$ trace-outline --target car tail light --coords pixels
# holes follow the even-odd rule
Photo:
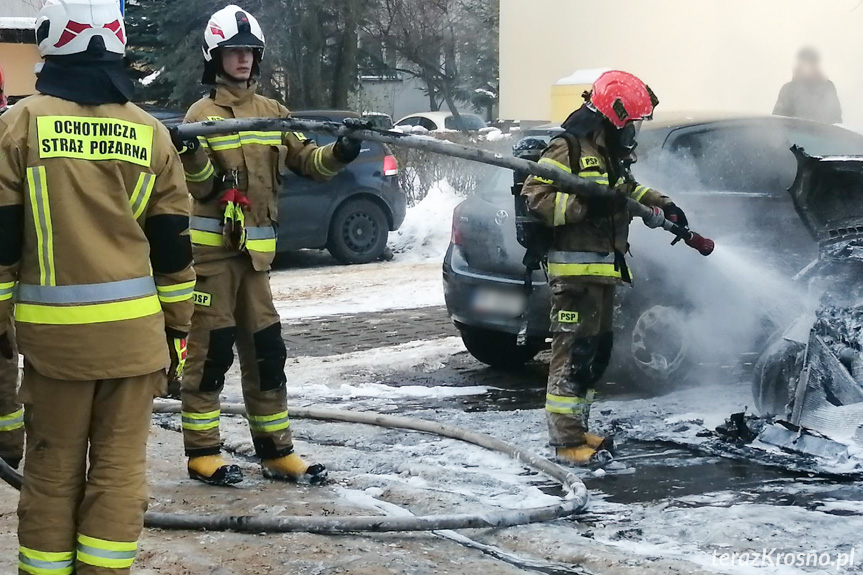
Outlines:
[[[398,162],[395,156],[389,155],[385,156],[383,164],[383,172],[384,176],[395,176],[399,174]]]
[[[460,214],[460,208],[458,205],[453,212],[451,242],[454,245],[459,246],[463,246],[463,233],[461,229],[462,222]]]

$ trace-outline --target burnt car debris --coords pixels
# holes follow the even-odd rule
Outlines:
[[[815,458],[819,467],[832,472],[863,474],[863,296],[863,190],[863,156],[810,156],[797,146],[793,151],[798,163],[798,174],[789,191],[801,220],[819,247],[819,258],[801,271],[796,279],[806,284],[816,311],[803,314],[789,329],[775,337],[756,364],[753,383],[753,394],[759,413],[776,420],[762,428],[757,442],[788,452]]]

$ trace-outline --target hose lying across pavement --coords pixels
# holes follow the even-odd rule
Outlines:
[[[530,509],[493,511],[485,513],[402,517],[372,516],[295,516],[271,517],[159,513],[148,512],[145,517],[145,526],[150,528],[265,533],[303,532],[329,534],[365,532],[396,532],[508,527],[548,521],[573,515],[583,511],[587,504],[588,492],[582,481],[569,470],[545,458],[485,434],[426,420],[366,412],[308,408],[296,408],[291,410],[292,418],[364,424],[387,428],[410,430],[428,433],[462,441],[505,454],[551,477],[561,483],[568,492],[566,499],[555,505]],[[0,459],[0,478],[18,490],[22,486],[22,477]],[[180,402],[157,402],[154,408],[155,413],[180,413]],[[222,405],[222,413],[245,415],[245,406],[238,404]]]

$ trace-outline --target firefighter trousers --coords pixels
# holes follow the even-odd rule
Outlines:
[[[551,322],[552,334],[552,346],[547,389],[546,412],[551,446],[560,447],[575,447],[585,443],[585,433],[588,428],[590,405],[593,400],[595,383],[600,379],[609,362],[612,345],[612,325],[614,305],[614,285],[595,283],[567,281],[552,278],[550,283],[552,291]]]
[[[288,414],[285,370],[286,350],[281,334],[280,318],[274,307],[268,272],[254,270],[250,256],[242,255],[207,264],[198,275],[195,297],[196,304],[189,336],[187,361],[182,384],[182,423],[186,454],[191,457],[220,453],[220,394],[225,384],[225,375],[233,363],[235,343],[239,356],[243,393],[250,430],[257,455],[263,459],[272,459],[293,453],[293,447]]]
[[[20,395],[25,407],[25,426],[28,439],[23,484],[18,508],[19,574],[96,575],[121,575],[129,573],[134,560],[148,502],[146,475],[146,451],[154,396],[164,387],[165,373],[161,371],[142,376],[98,381],[62,381],[45,377],[26,365]]]
[[[17,349],[10,360],[0,356],[0,458],[15,465],[23,456],[24,442],[24,414],[22,406],[18,400],[18,384],[19,376]],[[14,325],[10,319],[0,331],[5,332],[5,337],[9,338],[10,345],[15,349],[15,338]]]

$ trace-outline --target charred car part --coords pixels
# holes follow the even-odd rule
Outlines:
[[[761,441],[777,447],[843,463],[849,458],[848,445],[863,447],[863,284],[863,182],[863,156],[816,157],[807,155],[801,148],[795,146],[792,150],[798,162],[797,177],[789,191],[800,219],[819,247],[819,258],[798,274],[797,280],[807,282],[811,296],[817,297],[816,311],[803,316],[790,328],[774,339],[757,363],[754,376],[753,391],[759,411],[787,421],[769,427],[758,437]]]

